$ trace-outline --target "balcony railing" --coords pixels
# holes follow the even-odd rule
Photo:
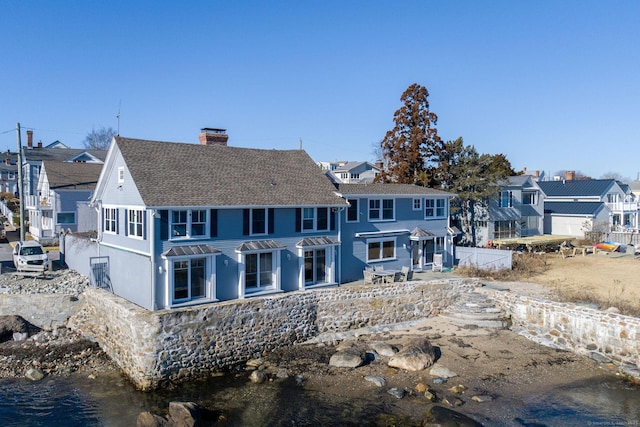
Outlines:
[[[52,206],[50,198],[42,196],[30,195],[25,197],[25,208],[30,209],[50,209]]]
[[[610,202],[612,203],[607,202],[606,205],[614,212],[634,212],[638,211],[640,203],[636,202]]]

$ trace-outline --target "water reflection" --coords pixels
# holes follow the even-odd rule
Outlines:
[[[137,392],[128,382],[118,375],[104,376],[91,380],[83,377],[51,378],[35,383],[24,380],[0,380],[0,426],[105,426],[109,427],[134,426],[139,412],[147,411],[166,416],[169,401],[193,401],[210,409],[222,410],[227,418],[224,426],[345,426],[375,425],[383,414],[404,414],[417,420],[423,415],[428,405],[423,398],[409,396],[401,400],[387,397],[384,390],[370,390],[347,399],[329,390],[307,390],[292,379],[280,380],[257,385],[250,383],[244,373],[238,377],[231,373],[209,380],[188,383],[174,389],[148,393]],[[525,402],[502,399],[480,405],[465,404],[466,411],[488,426],[530,425],[536,423],[550,426],[595,425],[629,425],[640,419],[640,395],[638,387],[610,376],[581,383],[573,383],[528,397]]]

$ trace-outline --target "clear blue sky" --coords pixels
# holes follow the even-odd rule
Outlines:
[[[34,130],[34,139],[46,144],[58,140],[78,148],[92,127],[118,127],[116,116],[120,107],[120,134],[129,137],[196,143],[200,127],[227,128],[232,146],[285,149],[298,147],[299,141],[314,160],[374,160],[373,149],[393,123],[393,112],[400,107],[400,95],[414,81],[429,88],[431,109],[439,116],[438,129],[442,139],[462,138],[482,153],[504,153],[516,169],[541,170],[552,174],[559,170],[577,170],[596,179],[611,171],[635,180],[640,170],[640,1],[252,1],[161,2],[157,1],[32,1],[5,0],[0,3],[0,44],[2,55],[0,70],[0,149],[16,149],[15,122]]]

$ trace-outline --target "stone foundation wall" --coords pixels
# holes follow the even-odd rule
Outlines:
[[[66,326],[67,319],[78,312],[83,307],[82,296],[78,297],[72,295],[58,294],[0,294],[0,315],[12,315],[17,314],[21,316],[30,323],[42,329],[49,330]]]
[[[570,303],[562,303],[516,295],[504,292],[495,292],[493,296],[497,303],[502,306],[511,317],[514,331],[538,343],[587,355],[596,360],[603,362],[613,362],[626,374],[640,379],[640,319],[611,312],[603,311]]]
[[[437,282],[408,282],[372,285],[350,285],[210,304],[188,308],[150,312],[100,289],[91,288],[86,291],[86,305],[82,312],[70,319],[69,326],[96,340],[104,350],[121,368],[140,389],[147,390],[155,388],[165,381],[181,381],[206,375],[214,371],[233,366],[267,351],[305,341],[323,332],[333,331],[337,332],[360,327],[403,322],[429,317],[451,304],[459,293],[473,290],[477,284],[454,280]]]

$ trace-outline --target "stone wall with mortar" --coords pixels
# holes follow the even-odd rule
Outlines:
[[[0,315],[19,315],[32,324],[42,329],[49,330],[66,326],[67,320],[76,313],[83,307],[82,296],[77,297],[73,295],[59,294],[4,294],[0,293]]]
[[[544,345],[567,350],[588,356],[598,361],[615,363],[622,372],[635,378],[640,378],[640,319],[608,311],[602,311],[572,303],[561,303],[504,292],[493,292],[493,299],[511,316],[512,330],[534,341]]]
[[[87,288],[85,308],[70,320],[69,326],[96,340],[107,354],[112,358],[140,389],[147,390],[155,388],[165,381],[177,382],[207,375],[217,370],[234,366],[267,351],[305,341],[323,332],[333,331],[338,332],[360,327],[403,322],[429,317],[450,305],[461,292],[468,292],[475,288],[476,282],[453,281],[411,282],[371,285],[353,285],[304,291],[169,310],[150,312],[100,289]]]

